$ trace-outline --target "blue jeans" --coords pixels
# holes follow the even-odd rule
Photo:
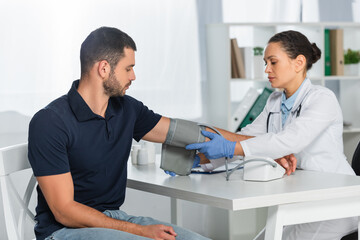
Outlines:
[[[144,237],[121,231],[112,229],[100,228],[67,228],[65,227],[49,235],[45,240],[83,240],[114,239],[139,240],[149,240],[149,238]],[[162,224],[173,227],[174,230],[177,234],[176,240],[204,240],[208,239],[196,233],[177,226],[159,221],[149,217],[140,217],[128,215],[124,212],[120,210],[107,210],[103,213],[112,218],[129,222],[141,225],[149,225]]]

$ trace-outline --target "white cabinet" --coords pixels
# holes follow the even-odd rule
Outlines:
[[[315,42],[322,52],[322,56],[320,60],[314,64],[312,69],[308,72],[308,76],[314,84],[319,84],[330,88],[336,95],[342,108],[345,122],[351,123],[351,126],[344,128],[344,134],[345,152],[348,151],[347,157],[350,158],[360,137],[360,76],[325,76],[324,69],[324,29],[330,29],[339,28],[343,29],[343,39],[344,49],[360,50],[360,23],[352,23],[321,22],[317,23],[237,23],[209,24],[207,27],[207,64],[208,90],[207,94],[208,98],[208,122],[215,125],[226,129],[230,129],[230,123],[232,114],[244,95],[250,87],[261,88],[265,86],[270,87],[265,75],[263,78],[251,79],[231,79],[231,62],[230,39],[236,37],[239,47],[253,47],[260,46],[265,47],[268,41],[275,33],[287,30],[294,30],[299,31],[308,37],[310,42]],[[348,141],[351,146],[346,146]]]

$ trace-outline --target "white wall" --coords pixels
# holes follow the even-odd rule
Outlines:
[[[32,115],[55,98],[67,93],[73,80],[78,79],[80,75],[80,65],[79,58],[80,44],[91,31],[101,26],[111,26],[116,27],[128,33],[135,41],[137,45],[135,74],[137,79],[127,93],[142,101],[152,109],[161,114],[173,117],[192,118],[199,118],[202,114],[202,106],[199,45],[196,0],[177,1],[157,0],[134,0],[130,1],[120,0],[106,0],[102,1],[86,0],[73,1],[69,0],[14,0],[8,1],[0,0],[0,27],[1,31],[0,44],[0,147],[6,146],[27,141],[27,125]],[[145,215],[151,215],[160,200],[150,201],[150,207],[141,211]],[[135,203],[132,209],[137,209],[138,204],[134,195]],[[166,215],[160,215],[160,219],[169,220]],[[4,226],[4,219],[0,218],[0,226]],[[0,234],[0,240],[5,238]],[[166,211],[156,211],[160,213]]]
[[[72,1],[68,0],[59,1],[55,0],[13,0],[11,1],[0,1],[0,28],[2,32],[0,40],[0,68],[2,75],[0,79],[0,111],[13,110],[31,116],[38,110],[46,105],[52,100],[67,93],[73,80],[78,79],[80,75],[79,58],[80,44],[91,31],[101,26],[111,26],[119,28],[131,35],[137,44],[136,61],[135,71],[137,79],[127,93],[142,101],[152,109],[162,114],[175,117],[192,118],[200,117],[202,113],[200,81],[200,65],[196,0],[178,1],[156,0],[149,1],[145,0],[120,1],[108,0],[101,1],[89,0]]]

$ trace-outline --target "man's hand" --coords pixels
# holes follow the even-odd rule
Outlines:
[[[177,176],[176,175],[176,173],[171,171],[165,170],[164,171],[165,173],[173,177]]]
[[[209,138],[211,140],[210,141],[199,143],[190,144],[186,146],[187,151],[188,150],[193,150],[197,149],[198,151],[202,153],[209,159],[216,159],[224,157],[232,158],[234,154],[236,143],[237,142],[232,142],[227,140],[223,137],[215,133],[210,132],[202,130],[201,132],[204,136]]]
[[[171,226],[168,226],[160,224],[158,225],[147,225],[143,226],[143,232],[141,235],[145,237],[157,240],[176,240],[176,238],[175,238],[177,235]]]
[[[200,157],[197,155],[195,155],[194,162],[192,168],[195,168],[201,166],[199,165],[200,163]],[[176,173],[171,171],[165,170],[164,171],[165,173],[173,177],[176,176]]]
[[[198,156],[200,160],[199,164],[204,164],[211,163],[209,159],[206,158],[204,154],[200,153],[198,153],[197,156]]]
[[[286,170],[286,174],[289,175],[293,172],[295,172],[297,164],[297,160],[293,154],[292,154],[285,156],[281,158],[274,160],[279,164]]]

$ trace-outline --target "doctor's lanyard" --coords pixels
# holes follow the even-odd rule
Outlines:
[[[273,114],[273,112],[269,112],[267,119],[267,127],[266,131],[268,134],[269,127],[269,123],[271,114]],[[300,104],[296,111],[296,118],[300,115],[302,104]]]

